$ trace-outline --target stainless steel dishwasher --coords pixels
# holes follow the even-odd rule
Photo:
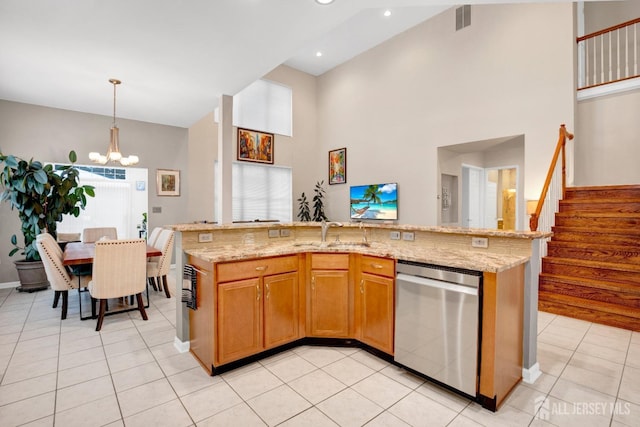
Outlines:
[[[473,397],[476,397],[478,372],[479,312],[479,295],[481,291],[482,273],[477,271],[465,270],[399,260],[397,264],[395,326],[395,361],[404,366]]]

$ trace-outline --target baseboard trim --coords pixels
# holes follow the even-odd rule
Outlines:
[[[534,365],[527,369],[523,368],[522,372],[523,382],[530,384],[532,384],[541,376],[542,372],[540,369],[539,363],[536,362]]]
[[[0,283],[0,289],[4,289],[15,288],[19,286],[20,284],[19,280],[14,282],[8,282]]]
[[[189,351],[190,347],[190,341],[181,341],[178,337],[174,337],[174,347],[181,353],[185,353]]]

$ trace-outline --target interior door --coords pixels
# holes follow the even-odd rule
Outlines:
[[[463,185],[462,206],[462,220],[461,222],[463,227],[478,228],[483,228],[483,213],[484,209],[483,192],[483,169],[476,167],[463,165],[462,172]]]

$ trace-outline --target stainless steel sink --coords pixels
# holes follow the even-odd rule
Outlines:
[[[331,242],[327,244],[327,247],[342,247],[346,248],[351,247],[370,247],[370,243],[366,242],[345,242],[339,241],[337,242]]]
[[[326,246],[326,242],[324,245],[320,242],[296,242],[292,244],[295,247],[315,247]]]
[[[333,242],[297,242],[293,243],[294,247],[332,248],[339,248],[362,247],[370,247],[370,243],[366,242],[351,242],[335,241]]]

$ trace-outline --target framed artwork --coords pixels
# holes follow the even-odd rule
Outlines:
[[[274,134],[247,129],[238,128],[237,141],[237,159],[241,161],[245,161],[274,164]]]
[[[329,184],[343,184],[347,182],[346,168],[346,164],[347,148],[342,148],[338,149],[329,151]]]
[[[180,196],[180,170],[157,169],[157,196]]]

